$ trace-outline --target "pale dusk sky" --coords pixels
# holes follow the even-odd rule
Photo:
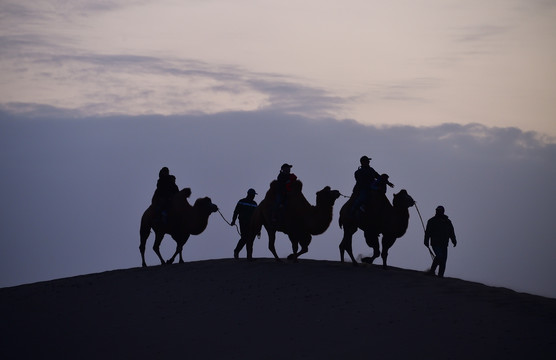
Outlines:
[[[277,108],[312,117],[324,115],[339,119],[349,118],[365,124],[429,126],[449,122],[464,124],[477,123],[495,127],[515,127],[556,137],[556,1],[507,0],[501,1],[364,1],[354,0],[332,1],[312,0],[291,2],[238,0],[234,1],[21,1],[1,0],[0,5],[2,51],[0,55],[0,105],[7,109],[29,110],[28,105],[46,105],[69,110],[73,115],[215,113],[223,111]]]

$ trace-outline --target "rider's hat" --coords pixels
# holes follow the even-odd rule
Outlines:
[[[369,163],[371,159],[371,158],[365,155],[366,156],[362,156],[360,159],[360,163],[362,164],[365,163]]]

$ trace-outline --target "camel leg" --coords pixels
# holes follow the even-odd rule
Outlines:
[[[369,231],[365,231],[364,234],[367,245],[373,249],[373,253],[372,257],[365,257],[361,259],[361,261],[370,264],[372,264],[375,259],[381,255],[380,250],[378,239],[378,234]]]
[[[160,252],[160,245],[164,236],[164,233],[155,233],[155,241],[153,247],[153,249],[156,254],[161,262],[162,265],[165,264]]]
[[[176,248],[175,252],[172,256],[166,263],[171,265],[174,261],[176,256],[180,255],[180,263],[183,263],[182,253],[183,247],[190,236],[188,235],[183,238],[177,239],[176,240]]]
[[[181,245],[179,248],[179,263],[184,263],[183,257],[182,255],[182,251],[184,246],[188,239],[190,235],[188,235],[182,240]]]
[[[292,254],[288,255],[287,259],[290,260],[296,260],[299,248],[299,243],[298,239],[296,235],[289,235],[290,240],[292,245]]]
[[[301,239],[299,242],[301,246],[301,250],[297,253],[297,247],[296,245],[296,250],[294,252],[291,256],[293,261],[296,262],[299,257],[300,256],[308,252],[308,247],[310,243],[312,238],[310,234],[305,234],[307,235],[302,235]]]
[[[275,258],[276,261],[281,261],[276,252],[275,245],[275,239],[276,235],[275,231],[271,231],[267,229],[267,231],[269,239],[269,243],[268,247],[271,252]]]
[[[144,215],[141,220],[140,231],[140,243],[139,248],[141,256],[142,262],[142,267],[147,267],[145,259],[145,255],[146,243],[151,231],[151,227],[146,220]]]
[[[388,255],[388,251],[394,243],[396,239],[394,236],[384,235],[383,234],[382,241],[382,255],[381,255],[383,262],[383,267],[384,269],[388,269],[387,260]]]
[[[147,267],[145,259],[145,254],[146,242],[150,232],[150,229],[146,234],[141,231],[140,238],[140,243],[139,247],[142,261],[142,267]]]
[[[166,261],[166,264],[173,264],[174,261],[176,256],[180,253],[183,247],[183,245],[180,246],[180,243],[177,243],[175,252],[170,259]]]
[[[356,228],[355,230],[344,227],[344,235],[341,242],[339,246],[341,261],[343,264],[344,260],[344,252],[347,252],[351,259],[354,266],[357,266],[357,262],[354,257],[352,247],[352,239],[354,232],[355,234]]]

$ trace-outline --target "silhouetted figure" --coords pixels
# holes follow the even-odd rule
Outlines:
[[[328,186],[316,193],[316,205],[311,205],[302,193],[302,183],[298,180],[292,181],[287,200],[284,204],[283,219],[278,225],[271,220],[276,196],[277,180],[273,180],[264,198],[256,208],[249,226],[248,239],[246,246],[248,259],[252,259],[253,245],[255,237],[260,232],[263,225],[266,229],[269,239],[268,247],[277,261],[280,261],[275,248],[275,240],[277,231],[287,234],[292,245],[293,252],[287,258],[296,261],[299,256],[307,252],[313,235],[318,235],[327,230],[332,219],[334,202],[340,195],[339,191],[333,190]]]
[[[231,226],[234,226],[237,219],[239,218],[240,232],[241,236],[234,251],[234,258],[239,258],[239,253],[245,245],[247,240],[248,233],[250,221],[253,214],[257,206],[257,202],[253,200],[256,194],[257,195],[256,191],[251,188],[247,192],[247,197],[244,198],[238,201],[235,208],[232,219]]]
[[[355,196],[355,200],[351,209],[354,212],[359,209],[364,210],[365,205],[369,201],[373,187],[374,181],[384,181],[384,187],[385,185],[384,193],[386,193],[386,185],[393,187],[395,186],[388,179],[388,175],[386,175],[386,179],[379,180],[381,176],[370,166],[371,158],[365,155],[358,160],[361,165],[354,173],[355,181],[355,185],[353,188],[353,195]]]
[[[388,182],[389,176],[386,174],[381,174],[378,178],[373,181],[371,186],[371,190],[374,191],[378,192],[382,194],[386,194],[387,189],[387,185],[389,185],[394,186]]]
[[[155,236],[155,240],[153,249],[162,264],[171,264],[179,254],[179,262],[183,263],[182,251],[184,245],[191,235],[198,235],[206,229],[210,214],[218,211],[218,207],[207,197],[197,199],[192,207],[187,200],[191,193],[190,188],[185,188],[172,196],[168,210],[170,217],[173,221],[166,222],[158,221],[153,203],[145,211],[141,219],[140,232],[140,245],[139,247],[142,260],[142,266],[146,268],[145,255],[146,241],[153,229]],[[165,234],[169,234],[176,242],[176,249],[173,255],[168,261],[164,261],[160,252],[160,245]]]
[[[391,205],[389,200],[384,196],[384,202],[377,201],[377,197],[371,197],[367,211],[360,214],[355,214],[352,210],[352,204],[355,200],[353,197],[348,200],[340,210],[339,224],[340,228],[343,228],[344,234],[339,247],[340,251],[341,261],[344,262],[344,252],[347,252],[355,266],[357,263],[353,255],[352,242],[353,234],[359,229],[363,230],[366,242],[369,247],[373,248],[373,255],[370,257],[366,257],[360,260],[366,263],[371,263],[380,255],[383,261],[383,267],[387,268],[387,263],[388,251],[392,246],[397,238],[403,237],[408,227],[409,215],[409,208],[415,204],[413,199],[404,188],[398,194],[394,194],[393,202]],[[381,254],[378,237],[382,233],[382,252]]]
[[[424,243],[426,247],[429,247],[429,239],[435,256],[431,268],[426,274],[435,275],[436,268],[439,267],[438,276],[443,278],[447,260],[449,240],[451,240],[455,248],[457,244],[456,238],[453,225],[450,219],[444,214],[445,210],[443,206],[437,206],[435,216],[428,220],[425,232]]]
[[[282,214],[282,210],[285,204],[286,198],[287,193],[291,191],[293,183],[297,180],[297,176],[291,172],[292,165],[284,163],[281,168],[276,180],[276,197],[272,213],[272,217],[271,221],[275,223],[279,221]]]
[[[171,175],[167,167],[163,167],[159,172],[159,178],[157,181],[157,187],[153,195],[152,199],[152,203],[154,206],[156,214],[164,220],[162,221],[167,221],[167,211],[170,204],[170,200],[174,194],[178,193],[179,189],[176,184],[176,180],[175,176]]]

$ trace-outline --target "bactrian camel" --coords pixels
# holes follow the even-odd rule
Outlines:
[[[210,214],[217,211],[218,207],[212,203],[211,199],[207,197],[197,199],[192,207],[187,200],[191,193],[190,188],[185,188],[173,196],[168,211],[167,217],[162,217],[156,213],[153,205],[149,206],[143,214],[140,227],[140,250],[142,261],[142,266],[146,268],[145,255],[145,248],[147,239],[152,228],[155,234],[155,241],[153,247],[154,251],[160,260],[161,264],[170,264],[174,262],[175,257],[179,254],[179,262],[183,264],[182,250],[184,245],[191,235],[197,235],[201,233],[206,229]],[[165,262],[162,257],[160,251],[160,245],[165,234],[169,234],[177,243],[175,252],[169,260]]]
[[[262,226],[266,229],[269,239],[269,249],[277,261],[281,261],[275,249],[275,239],[277,231],[287,234],[291,242],[293,252],[287,258],[296,261],[299,256],[307,252],[313,235],[320,235],[328,229],[333,217],[333,206],[340,193],[327,186],[316,193],[316,206],[311,205],[302,193],[302,183],[297,179],[292,185],[291,189],[286,195],[281,207],[277,209],[276,202],[276,181],[272,182],[263,200],[256,209],[251,219],[250,229],[246,243],[248,259],[252,259],[253,245],[256,234],[260,233]]]
[[[383,193],[372,193],[370,201],[363,213],[358,209],[352,209],[352,204],[355,200],[356,194],[353,195],[343,206],[340,211],[339,224],[344,232],[343,238],[339,246],[341,261],[344,262],[344,252],[347,252],[351,259],[353,264],[357,265],[352,249],[352,238],[354,233],[359,229],[363,230],[365,239],[368,246],[373,248],[373,255],[362,259],[363,262],[371,264],[378,256],[382,256],[384,269],[388,267],[387,263],[388,251],[394,243],[396,239],[402,237],[407,230],[409,218],[409,213],[408,209],[415,204],[413,198],[408,194],[406,190],[401,190],[398,194],[394,194],[393,206]],[[378,236],[382,233],[382,254],[380,251]]]

